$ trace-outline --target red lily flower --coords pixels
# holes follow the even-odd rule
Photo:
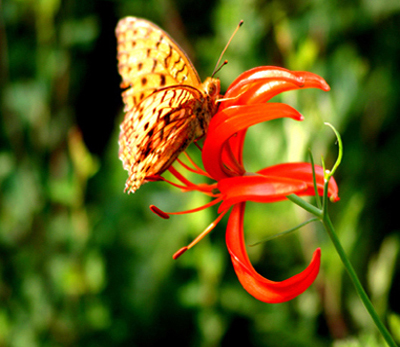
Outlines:
[[[312,168],[309,163],[287,163],[261,169],[255,173],[247,173],[243,165],[242,150],[247,129],[251,126],[262,122],[278,118],[291,118],[299,121],[303,119],[302,115],[290,106],[278,103],[265,103],[280,92],[302,88],[317,88],[327,91],[331,89],[321,77],[308,72],[294,72],[281,68],[267,66],[252,69],[242,74],[231,84],[222,100],[216,115],[212,118],[202,151],[202,158],[205,171],[191,162],[194,167],[190,167],[178,159],[179,163],[186,169],[208,177],[216,181],[212,184],[203,184],[197,185],[187,180],[172,166],[169,170],[182,184],[170,183],[186,191],[195,190],[200,191],[215,198],[212,202],[202,207],[188,211],[168,214],[176,214],[194,212],[221,202],[218,211],[220,215],[212,224],[189,245],[178,251],[173,258],[177,258],[211,231],[232,205],[226,233],[226,241],[235,271],[242,285],[252,295],[263,302],[276,303],[288,301],[305,291],[314,281],[318,273],[320,265],[320,249],[316,250],[309,266],[302,272],[282,282],[271,281],[258,274],[251,264],[246,252],[243,229],[245,202],[250,201],[267,203],[285,200],[287,195],[294,194],[301,196],[315,194],[314,190]],[[324,175],[322,167],[315,166],[318,194],[323,195]],[[331,178],[327,193],[333,202],[338,200],[338,188],[335,181]],[[166,219],[168,215],[154,206],[150,206],[153,211]]]

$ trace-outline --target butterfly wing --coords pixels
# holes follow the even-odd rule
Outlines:
[[[122,94],[126,113],[121,129],[119,141],[120,148],[119,155],[124,167],[129,173],[129,177],[126,183],[126,191],[133,192],[144,182],[146,177],[161,174],[194,139],[204,133],[204,124],[200,124],[202,119],[211,118],[203,112],[209,113],[205,101],[202,85],[198,75],[189,59],[180,47],[161,29],[149,21],[132,17],[127,17],[119,21],[116,29],[118,58],[118,67],[122,80],[121,87],[126,89]]]
[[[121,126],[121,131],[119,141],[119,156],[123,163],[124,168],[129,172],[129,177],[126,183],[125,191],[133,192],[138,189],[148,176],[160,175],[197,136],[196,132],[199,127],[199,120],[194,111],[198,96],[196,90],[181,85],[157,91],[146,98],[139,104],[139,108],[134,108],[127,114]]]
[[[198,89],[201,88],[201,82],[195,69],[187,56],[184,52],[173,40],[168,34],[154,24],[146,20],[133,17],[127,17],[120,20],[116,28],[118,68],[119,72],[122,77],[121,88],[129,88],[123,94],[123,98],[125,105],[125,111],[129,111],[157,89],[173,85],[182,84],[190,85]]]

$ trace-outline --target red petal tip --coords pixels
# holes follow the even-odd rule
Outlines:
[[[340,199],[340,197],[336,195],[337,196],[331,196],[330,198],[331,202],[338,202]]]
[[[318,76],[318,79],[317,79],[319,86],[320,89],[327,92],[328,90],[329,92],[331,88],[330,87],[326,81],[321,77]]]
[[[327,82],[323,79],[319,82],[321,82],[321,87],[323,91],[330,91],[331,88],[330,87]]]

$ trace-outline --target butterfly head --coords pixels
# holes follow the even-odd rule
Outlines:
[[[218,106],[217,101],[219,99],[220,95],[220,80],[215,78],[209,77],[204,81],[203,86],[204,90],[207,96],[207,102],[210,116],[212,117],[217,111]]]
[[[209,77],[204,81],[203,85],[205,93],[213,100],[217,100],[219,96],[220,90],[220,80],[215,78]]]

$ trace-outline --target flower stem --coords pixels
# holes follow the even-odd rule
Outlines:
[[[310,204],[294,194],[288,195],[287,198],[304,209],[317,217],[322,223],[329,235],[341,260],[345,267],[352,281],[359,296],[378,329],[385,340],[390,347],[398,347],[391,335],[379,317],[373,306],[360,281],[336,234],[332,223],[329,217],[327,209],[327,192],[329,177],[325,184],[323,200],[323,210],[320,209]]]
[[[307,202],[301,198],[294,194],[289,194],[291,195],[286,196],[287,198],[307,211],[314,215],[320,219],[322,219],[323,215],[323,211],[322,210]]]
[[[325,170],[325,165],[324,161],[322,162],[324,170],[324,189],[322,205],[322,209],[320,208],[321,204],[319,200],[317,200],[318,207],[313,206],[299,197],[293,194],[287,196],[287,198],[307,211],[316,216],[320,220],[330,237],[338,254],[348,273],[362,302],[376,325],[382,336],[390,347],[397,347],[397,345],[393,338],[375,310],[358,277],[338,238],[336,234],[328,213],[328,191],[329,181],[340,164],[343,154],[343,144],[340,135],[332,125],[328,123],[324,123],[332,128],[337,138],[339,150],[338,157],[331,171]],[[318,195],[315,179],[315,172],[313,160],[311,156],[315,194]]]
[[[334,228],[328,214],[325,212],[323,217],[322,222],[330,237],[352,281],[359,296],[368,312],[385,340],[390,347],[397,347],[397,345],[387,329],[379,317],[372,304],[362,285],[359,280],[356,273],[341,244],[334,230]]]

